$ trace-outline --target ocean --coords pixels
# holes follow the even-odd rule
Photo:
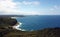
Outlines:
[[[47,28],[51,28],[60,27],[60,15],[34,15],[36,16],[32,15],[31,16],[19,17],[16,18],[17,21],[22,23],[23,24],[19,26],[19,28],[27,31],[37,30],[41,30]]]

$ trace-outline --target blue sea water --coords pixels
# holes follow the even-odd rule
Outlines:
[[[38,16],[32,16],[20,17],[17,18],[17,21],[22,23],[22,25],[18,28],[24,29],[29,31],[32,30],[39,30],[47,28],[51,28],[60,27],[60,15],[42,15]]]

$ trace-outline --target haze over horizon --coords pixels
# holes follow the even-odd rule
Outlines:
[[[0,15],[60,15],[60,0],[0,0]]]

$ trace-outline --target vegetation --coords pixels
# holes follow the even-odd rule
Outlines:
[[[9,17],[0,17],[0,26],[14,26],[17,22],[17,20],[16,19],[12,19]]]
[[[60,28],[56,27],[58,28],[49,28],[41,30],[33,31],[29,32],[31,31],[23,31],[17,30],[12,28],[11,26],[13,26],[17,23],[16,19],[12,19],[7,17],[8,18],[2,18],[4,17],[0,18],[0,37],[60,37]]]

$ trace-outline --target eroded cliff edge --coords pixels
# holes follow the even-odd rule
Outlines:
[[[16,19],[13,19],[9,17],[0,17],[0,37],[60,37],[60,28],[56,27],[57,28],[47,28],[42,30],[32,31],[23,31],[17,30],[12,28],[12,26],[16,25],[18,23]]]

